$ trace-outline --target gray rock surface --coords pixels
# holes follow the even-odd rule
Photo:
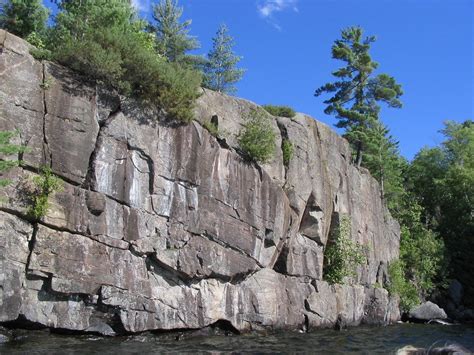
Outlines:
[[[239,331],[262,329],[305,329],[334,326],[338,322],[348,325],[389,323],[399,319],[398,300],[373,284],[385,282],[387,264],[398,257],[400,228],[386,210],[380,198],[378,183],[366,172],[351,165],[349,144],[328,127],[301,113],[291,119],[276,117],[271,125],[278,137],[276,158],[261,167],[248,162],[238,154],[236,137],[251,109],[258,107],[251,102],[204,90],[196,106],[196,121],[186,126],[169,123],[162,113],[141,107],[133,101],[86,82],[67,69],[51,63],[35,61],[28,53],[28,45],[19,38],[0,30],[0,130],[20,129],[18,142],[29,146],[22,166],[7,173],[14,183],[0,192],[9,201],[0,207],[0,322],[22,321],[49,327],[98,333],[106,335],[149,330],[196,329],[224,321]],[[345,285],[330,285],[324,281],[324,251],[332,230],[337,227],[342,214],[351,217],[351,239],[366,246],[367,261]],[[49,165],[63,181],[63,190],[52,196],[48,214],[39,222],[32,223],[26,214],[28,204],[22,191],[43,163]],[[283,138],[289,138],[294,144],[294,155],[288,167],[284,166],[280,147]],[[218,141],[201,124],[213,118],[217,121],[221,137]]]
[[[429,301],[428,301],[416,307],[409,312],[409,316],[411,319],[423,321],[428,321],[432,319],[447,319],[447,316],[444,310],[437,305]]]

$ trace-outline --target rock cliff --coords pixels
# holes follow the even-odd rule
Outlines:
[[[249,163],[239,154],[235,136],[242,126],[243,119],[256,104],[205,90],[197,103],[195,121],[186,126],[169,123],[163,113],[141,107],[132,100],[118,96],[56,64],[36,61],[29,54],[28,43],[0,29],[0,130],[20,130],[18,141],[29,148],[21,157],[23,165],[7,173],[14,182],[0,193],[9,201],[0,207],[0,322],[19,326],[30,325],[106,334],[129,333],[151,330],[196,329],[221,323],[238,331],[265,329],[307,329],[333,326],[338,321],[351,326],[363,323],[384,324],[398,319],[398,301],[389,297],[385,289],[374,286],[385,283],[387,263],[399,256],[399,227],[383,206],[377,182],[365,171],[350,164],[350,150],[347,142],[322,123],[302,114],[290,119],[275,117],[273,123],[279,146],[284,137],[294,144],[294,154],[288,167],[284,166],[280,147],[273,162],[262,166]],[[342,214],[351,218],[351,238],[367,247],[367,263],[359,268],[349,285],[330,285],[323,280],[323,264],[325,247]],[[47,215],[37,224],[27,218],[27,203],[22,195],[22,184],[33,176],[44,163],[63,180],[64,189],[53,196]],[[216,139],[201,124],[213,118],[225,138]]]

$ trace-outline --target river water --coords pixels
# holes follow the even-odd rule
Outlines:
[[[238,353],[310,353],[333,354],[357,353],[362,354],[392,354],[405,345],[411,345],[419,347],[441,346],[447,343],[458,343],[474,352],[474,325],[453,325],[449,326],[435,325],[399,324],[386,327],[358,327],[341,331],[327,330],[318,330],[308,333],[285,333],[237,335],[227,336],[222,335],[204,336],[179,336],[175,333],[166,335],[157,335],[149,334],[110,338],[87,335],[76,336],[52,334],[42,331],[22,331],[13,342],[0,345],[0,354],[131,354],[170,353],[180,354],[184,353],[203,354]]]

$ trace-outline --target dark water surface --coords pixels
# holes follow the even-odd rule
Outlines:
[[[236,336],[225,336],[185,337],[179,341],[175,339],[176,335],[159,336],[151,334],[111,338],[105,338],[87,335],[77,336],[56,335],[40,331],[24,332],[12,342],[0,346],[0,353],[5,354],[130,354],[171,353],[180,354],[184,353],[205,354],[234,353],[310,353],[333,354],[353,353],[368,354],[393,354],[398,349],[406,345],[421,347],[440,346],[446,343],[458,343],[474,352],[474,326],[456,325],[449,326],[433,325],[399,324],[386,327],[364,327],[352,328],[338,332],[333,330],[317,330],[313,332],[304,334],[294,333],[276,333],[268,335],[255,334]]]

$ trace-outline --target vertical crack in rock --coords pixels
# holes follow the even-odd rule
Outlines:
[[[43,159],[45,166],[48,162],[49,157],[49,166],[52,167],[52,153],[49,149],[49,147],[46,130],[46,118],[48,113],[47,109],[46,92],[47,88],[46,69],[46,65],[43,61],[42,66],[42,82],[43,116]]]
[[[99,121],[99,128],[95,142],[95,146],[89,158],[88,168],[87,172],[86,177],[82,185],[82,188],[88,189],[92,188],[95,177],[95,161],[98,153],[101,148],[102,144],[102,138],[103,130],[108,127],[108,126],[121,112],[121,106],[120,101],[118,107],[111,112],[106,119],[102,121]]]
[[[277,119],[276,121],[278,128],[280,132],[281,140],[281,149],[283,153],[284,151],[284,143],[285,141],[289,141],[289,138],[287,129],[285,125]],[[284,180],[284,185],[287,185],[288,166],[285,165],[283,161],[284,171],[285,169]]]
[[[29,255],[28,253],[27,261],[25,267],[25,275],[28,275],[28,273],[31,257],[35,247],[36,241],[36,237],[38,230],[38,223],[35,223],[33,226],[33,230],[31,238],[28,243]]]
[[[127,143],[127,149],[130,151],[134,151],[138,152],[138,153],[142,159],[146,161],[148,167],[149,173],[148,172],[149,178],[149,194],[152,195],[154,194],[154,189],[155,171],[154,162],[152,158],[142,149],[138,147],[134,146],[132,146],[128,141]],[[142,172],[139,167],[138,167],[134,164],[133,159],[131,159],[132,163],[137,171]]]

